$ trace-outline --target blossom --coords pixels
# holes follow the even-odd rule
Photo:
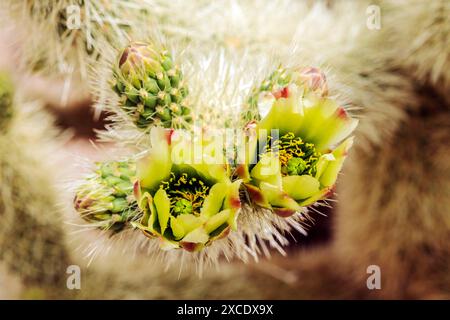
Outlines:
[[[337,102],[324,96],[323,91],[318,95],[317,90],[308,86],[321,81],[304,81],[301,86],[293,83],[273,93],[274,100],[267,115],[257,124],[248,130],[250,134],[249,141],[252,153],[248,158],[245,165],[241,166],[238,171],[240,175],[245,181],[247,191],[254,204],[271,209],[280,216],[287,217],[307,206],[311,205],[324,198],[331,193],[348,151],[352,144],[353,138],[349,137],[358,124],[357,120],[350,117],[343,107],[339,106]]]
[[[241,203],[239,197],[240,180],[231,183],[229,176],[229,166],[225,163],[214,163],[208,160],[208,155],[202,153],[200,159],[195,159],[186,155],[195,148],[201,146],[201,142],[185,139],[180,132],[156,127],[150,131],[152,148],[148,154],[137,162],[137,171],[138,181],[135,185],[135,192],[139,206],[143,211],[142,219],[134,225],[143,231],[149,238],[158,238],[162,249],[182,248],[188,251],[198,251],[209,245],[215,240],[225,237],[232,230],[237,230],[237,218]],[[177,154],[180,148],[185,150],[185,154]]]

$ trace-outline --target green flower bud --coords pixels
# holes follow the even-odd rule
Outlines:
[[[75,208],[82,218],[89,222],[97,224],[100,228],[107,229],[111,229],[117,232],[123,229],[130,220],[132,220],[137,213],[137,202],[133,193],[133,186],[136,174],[136,166],[134,162],[130,161],[117,162],[109,161],[108,162],[98,163],[97,168],[93,174],[87,178],[83,184],[78,188],[74,202]]]
[[[159,50],[155,47],[147,43],[139,42],[131,42],[121,53],[114,74],[115,80],[114,91],[121,97],[120,101],[123,109],[132,117],[134,123],[140,128],[145,129],[153,125],[162,126],[168,128],[187,128],[192,122],[192,118],[183,114],[182,104],[187,90],[182,83],[182,74],[178,67],[174,65],[171,55],[166,50]],[[178,108],[173,107],[174,103]]]

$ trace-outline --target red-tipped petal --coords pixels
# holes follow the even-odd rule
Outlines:
[[[348,115],[346,111],[343,107],[339,107],[336,111],[337,118],[338,117],[342,119],[347,119],[348,117]]]
[[[185,250],[189,252],[194,252],[199,250],[199,249],[204,245],[200,243],[186,242],[180,242],[181,247]]]
[[[275,214],[283,218],[286,218],[291,216],[297,211],[289,209],[285,208],[274,208],[273,211]]]
[[[246,189],[251,200],[256,204],[262,207],[266,208],[270,208],[270,204],[268,202],[266,198],[263,194],[260,189],[254,186],[249,184],[245,184]]]
[[[133,192],[136,200],[137,200],[138,202],[141,197],[141,189],[139,180],[138,180],[134,183],[133,188]]]
[[[273,96],[277,99],[284,98],[288,98],[290,94],[288,86],[283,88],[273,93]]]

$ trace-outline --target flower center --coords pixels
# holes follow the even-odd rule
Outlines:
[[[264,151],[267,152],[271,151],[276,153],[278,155],[281,166],[281,172],[283,176],[290,175],[300,175],[304,174],[315,175],[316,171],[316,165],[321,153],[316,150],[314,144],[303,141],[300,137],[296,137],[291,131],[277,139],[275,139],[269,136]]]
[[[177,174],[172,172],[169,180],[161,183],[161,187],[165,190],[170,200],[170,212],[173,216],[177,216],[181,214],[193,214],[198,216],[201,208],[210,188],[206,183],[197,177],[190,177],[187,173]]]

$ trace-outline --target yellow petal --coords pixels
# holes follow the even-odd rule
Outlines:
[[[265,196],[259,188],[253,185],[249,184],[245,184],[246,190],[251,200],[254,204],[264,208],[271,208],[270,204]]]
[[[291,209],[296,211],[301,209],[297,202],[286,193],[279,188],[275,186],[264,182],[260,184],[260,188],[262,192],[268,200],[272,206],[284,208]]]
[[[281,187],[281,165],[277,156],[273,153],[266,153],[261,156],[260,160],[254,167],[251,171],[252,178],[269,183],[273,185]]]
[[[300,200],[305,199],[313,195],[318,192],[319,192],[320,188],[320,184],[318,180],[313,177],[306,175],[300,176],[289,176],[283,177],[282,181],[283,185],[283,190],[291,197],[296,200]]]
[[[209,240],[209,236],[205,229],[202,227],[200,227],[196,229],[187,234],[183,239],[183,242],[197,243],[201,243],[204,244]]]
[[[328,187],[321,190],[312,196],[306,199],[299,203],[303,207],[311,205],[322,199],[326,198],[332,191],[332,187]]]
[[[207,197],[205,199],[203,205],[201,209],[201,215],[206,217],[210,217],[219,212],[223,205],[224,199],[227,193],[228,189],[227,183],[217,183],[212,186]]]
[[[319,180],[322,186],[329,187],[335,184],[338,175],[342,168],[347,153],[353,142],[353,138],[349,138],[342,143],[339,147],[335,149],[332,153],[335,158],[335,161],[330,161],[320,177]]]
[[[224,208],[230,208],[236,210],[240,208],[241,204],[239,192],[242,181],[243,180],[238,180],[228,185],[226,199],[225,198]]]
[[[176,240],[178,240],[182,238],[185,234],[185,231],[182,224],[174,217],[171,217],[170,220],[170,224],[172,232]]]
[[[206,231],[208,234],[213,232],[214,231],[222,225],[227,222],[231,214],[231,210],[229,208],[218,213],[213,216],[206,222],[204,227]]]
[[[176,219],[178,223],[182,226],[186,234],[197,228],[203,224],[206,220],[206,219],[202,217],[198,217],[190,214],[180,214]]]
[[[160,128],[153,128],[151,131],[151,139],[152,147],[150,150],[150,154],[138,160],[136,166],[137,176],[142,187],[148,189],[156,189],[161,181],[166,179],[170,174],[172,164],[170,156],[170,131]]]
[[[161,235],[163,235],[165,230],[167,227],[168,222],[170,214],[170,201],[165,190],[161,189],[159,189],[156,193],[154,198],[154,202],[156,209],[158,220],[161,230]]]

